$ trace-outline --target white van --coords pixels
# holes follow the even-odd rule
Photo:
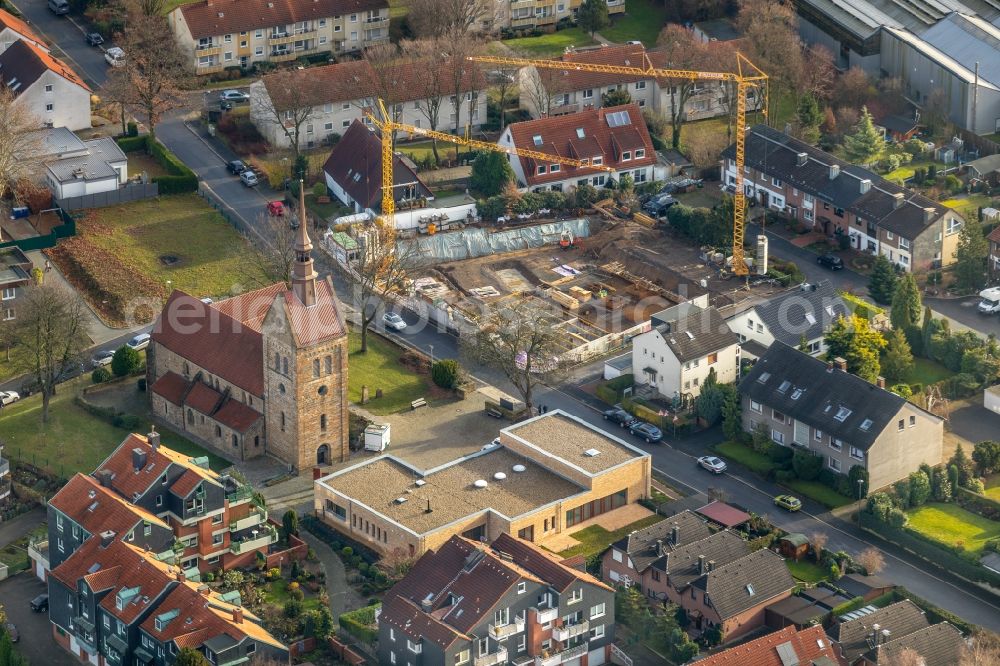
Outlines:
[[[982,290],[979,294],[981,300],[977,307],[978,313],[986,315],[1000,313],[1000,287],[993,287]]]

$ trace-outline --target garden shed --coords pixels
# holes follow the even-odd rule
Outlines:
[[[797,561],[808,554],[810,544],[808,539],[804,534],[798,533],[790,533],[779,539],[779,552],[783,557],[793,559]]]

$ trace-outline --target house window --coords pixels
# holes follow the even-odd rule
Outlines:
[[[55,106],[51,103],[47,103],[44,109],[48,112],[52,112]]]
[[[603,638],[605,634],[605,629],[604,625],[599,625],[590,629],[590,639],[593,640]]]
[[[16,288],[12,287],[10,288],[4,288],[2,291],[2,300],[10,300],[16,297]]]
[[[314,378],[318,378],[320,375],[320,361],[318,358],[313,360],[313,374]]]
[[[594,94],[594,93],[593,89],[587,89],[583,91],[582,95],[583,99],[589,99],[593,98]]]
[[[640,82],[636,82],[635,86],[636,90],[642,90],[646,89],[646,81],[638,81]]]
[[[51,84],[46,84],[44,88],[44,92],[49,93],[53,92],[53,85]]]
[[[635,152],[635,157],[636,159],[640,159],[645,157],[645,149],[636,149]]]
[[[822,431],[818,429],[814,431],[814,439],[817,441],[822,441],[822,437],[823,435]]]
[[[753,400],[750,400],[750,407],[751,411],[758,413],[762,413],[762,404]]]
[[[3,311],[3,318],[2,316],[3,321],[11,321],[15,319],[15,313],[14,309],[10,308],[5,308]]]
[[[557,164],[551,164],[549,168],[550,173],[554,173],[562,171],[561,170],[561,165]]]
[[[772,182],[773,186],[777,187],[781,187],[782,186],[782,182],[781,180],[776,178],[772,178]]]
[[[455,666],[469,663],[471,656],[471,652],[468,648],[459,652],[455,656]]]
[[[716,363],[718,360],[718,355],[717,353],[713,353],[708,355],[707,359],[707,363],[711,365],[712,364]]]
[[[773,441],[779,444],[784,444],[784,434],[776,430],[772,430],[772,437]]]
[[[621,161],[629,161],[633,158],[632,157],[631,151],[623,151]]]
[[[772,409],[772,418],[776,421],[780,423],[785,423],[785,415],[777,410]]]
[[[546,173],[547,169],[548,168],[544,165],[539,165],[536,170],[537,174],[541,175]]]
[[[578,602],[582,600],[583,596],[583,588],[578,588],[571,591],[567,604],[573,604]]]
[[[517,650],[518,653],[524,652],[526,649],[526,636],[523,634],[518,637]]]
[[[904,430],[905,424],[905,423],[904,419],[899,419],[897,424],[897,428],[900,432]]]
[[[914,415],[910,415],[909,418],[909,427],[915,427],[916,423],[916,418]]]
[[[212,542],[213,546],[218,546],[222,544],[224,539],[224,534],[216,534],[212,536]]]
[[[591,607],[589,617],[590,621],[591,620],[604,616],[606,612],[606,607],[605,603],[601,603]]]
[[[850,456],[858,460],[864,460],[864,452],[860,449],[851,445],[850,450]]]
[[[837,459],[832,456],[828,458],[828,464],[830,469],[836,472],[841,472],[842,467],[841,462]]]
[[[837,438],[831,437],[829,447],[835,450],[841,451],[843,446],[843,441]]]

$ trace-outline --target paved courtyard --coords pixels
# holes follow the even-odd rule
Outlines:
[[[950,459],[954,452],[956,444],[960,444],[965,448],[967,453],[971,454],[973,446],[978,442],[997,439],[997,434],[1000,430],[1000,416],[984,407],[982,393],[980,392],[970,398],[951,402],[949,420],[946,426],[943,449],[943,456],[944,460]]]
[[[612,532],[650,516],[653,512],[637,503],[631,503],[582,522],[542,542],[545,548],[558,553],[578,545],[579,541],[573,538],[573,534],[594,525],[598,525],[608,531]]]
[[[47,613],[33,613],[29,606],[31,599],[47,591],[46,584],[28,572],[23,572],[0,582],[0,600],[7,614],[8,621],[14,623],[18,630],[20,638],[17,648],[27,659],[30,664],[45,664],[51,666],[71,666],[80,662],[54,642]]]

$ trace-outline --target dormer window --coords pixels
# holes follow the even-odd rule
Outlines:
[[[632,155],[631,151],[624,151],[622,154],[621,161],[629,161],[632,159]]]
[[[645,150],[643,149],[636,149],[635,152],[635,159],[640,159],[645,157]]]
[[[548,168],[544,165],[538,165],[536,171],[538,175],[542,175],[546,173]]]
[[[603,157],[601,156],[596,156],[592,158],[591,163],[596,166],[597,165],[602,165],[603,163]]]
[[[557,164],[552,164],[549,169],[550,173],[556,173],[561,171],[561,165]]]

